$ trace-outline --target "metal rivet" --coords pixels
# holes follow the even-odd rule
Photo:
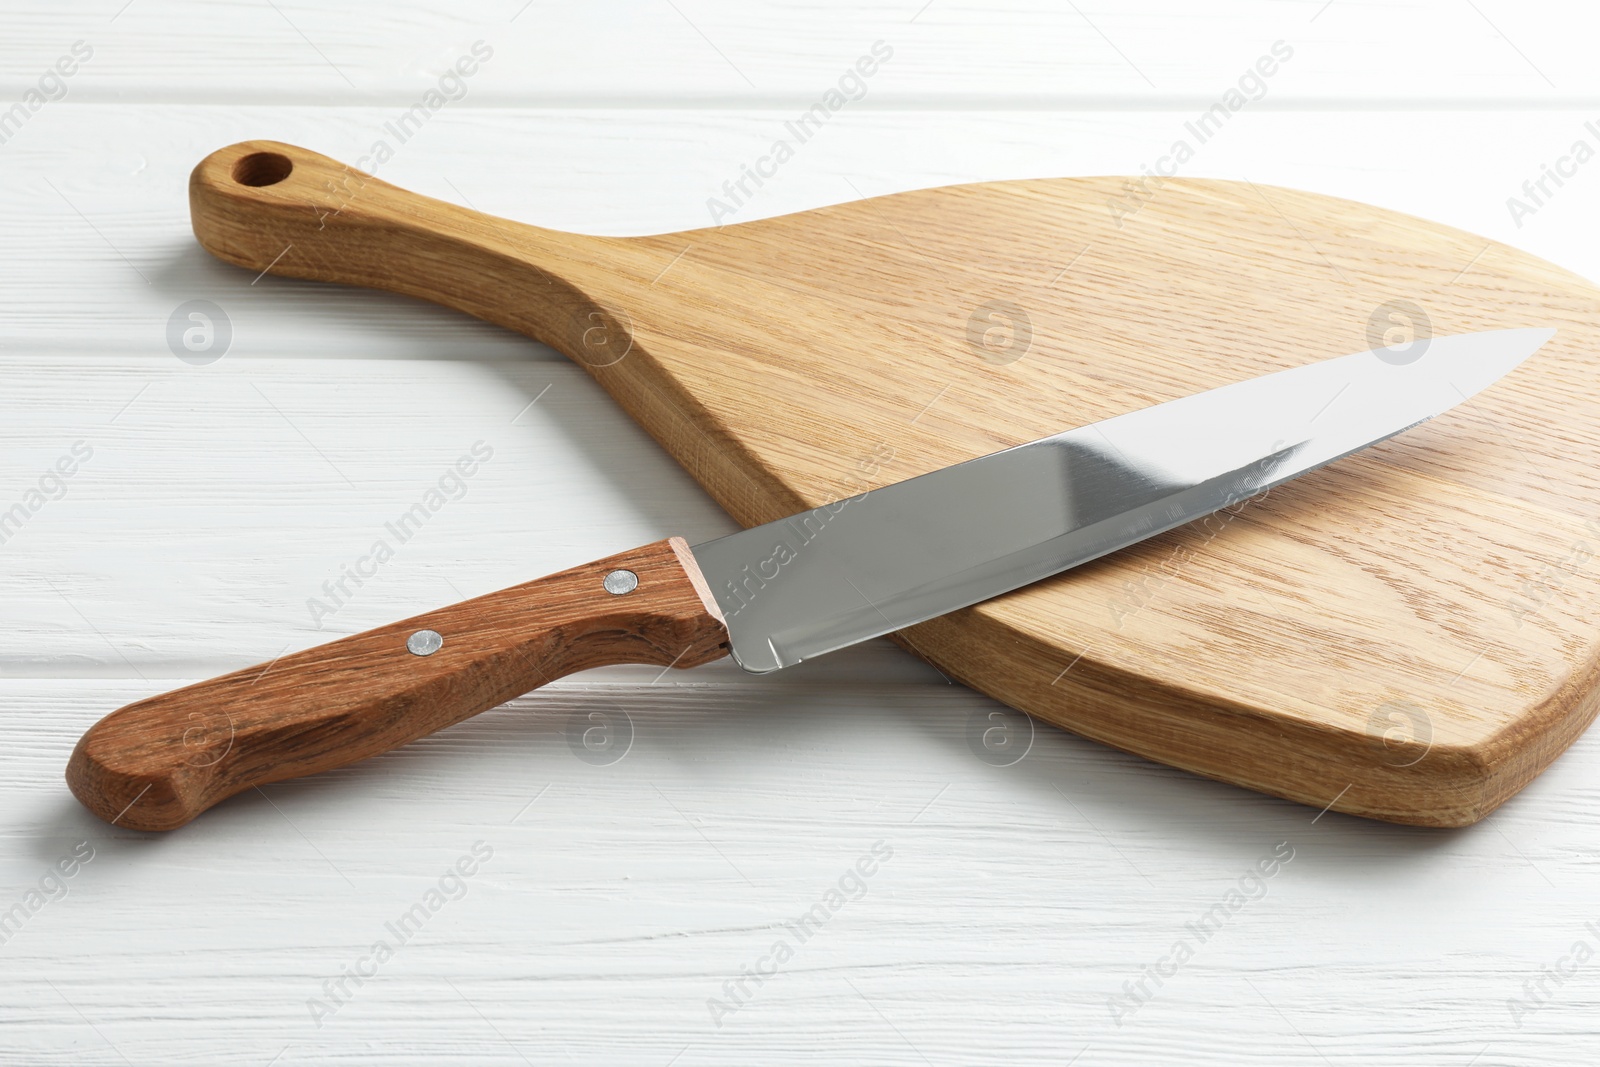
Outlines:
[[[624,569],[619,569],[611,572],[605,576],[603,583],[605,589],[612,595],[623,595],[631,592],[638,587],[638,577],[634,572]]]
[[[430,629],[418,630],[409,636],[406,642],[406,647],[409,652],[418,656],[428,656],[439,650],[443,644],[443,637],[437,632]]]

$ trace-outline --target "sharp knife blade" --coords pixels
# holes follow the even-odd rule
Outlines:
[[[764,674],[992,598],[1222,509],[1413,427],[1471,398],[1523,362],[1555,334],[1553,329],[1512,329],[1432,338],[1426,345],[1355,353],[1253,378],[1111,418],[883,487],[692,547],[692,552],[723,613],[733,658],[746,671]]]

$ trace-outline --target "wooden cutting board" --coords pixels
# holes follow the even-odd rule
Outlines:
[[[194,231],[209,251],[251,271],[376,287],[455,307],[553,346],[581,364],[742,524],[753,525],[1054,432],[1255,375],[1389,343],[1397,360],[1429,336],[1495,328],[1557,326],[1559,335],[1525,366],[1472,402],[1398,438],[1231,509],[1068,573],[900,633],[898,640],[948,675],[1050,723],[1174,766],[1315,806],[1404,823],[1455,827],[1482,819],[1545,768],[1595,716],[1600,633],[1600,386],[1596,382],[1600,288],[1504,244],[1400,214],[1311,193],[1223,181],[1080,178],[989,183],[904,193],[719,228],[634,238],[589,237],[535,228],[418,196],[307,150],[261,140],[223,148],[200,163],[190,181]]]

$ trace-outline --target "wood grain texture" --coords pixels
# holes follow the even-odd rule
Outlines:
[[[600,666],[634,662],[687,669],[726,655],[727,634],[686,544],[674,538],[131,704],[101,720],[77,743],[67,770],[67,782],[80,801],[105,821],[139,830],[173,830],[225,798],[257,786],[347,765],[411,742],[568,674]],[[608,573],[631,571],[638,586],[613,595],[602,584]],[[409,636],[429,630],[443,640],[436,649],[415,654],[407,649]]]
[[[1174,180],[1135,200],[1121,179],[1062,179],[932,189],[722,228],[643,238],[593,238],[513,224],[417,196],[293,146],[250,141],[208,156],[190,182],[195,231],[209,251],[250,269],[390,289],[457,307],[550,344],[582,364],[744,525],[764,522],[856,492],[863,459],[887,451],[868,483],[894,481],[1062,429],[1271,370],[1359,350],[1409,316],[1434,333],[1553,324],[1562,332],[1544,354],[1481,399],[1379,449],[1308,477],[1245,509],[1176,531],[1088,567],[912,629],[901,640],[952,676],[1044,719],[1167,763],[1315,805],[1401,822],[1457,826],[1481,819],[1551,762],[1596,713],[1592,680],[1600,642],[1589,590],[1584,523],[1600,504],[1594,412],[1580,389],[1590,368],[1586,330],[1600,294],[1576,276],[1479,237],[1347,201],[1242,183]],[[1011,348],[984,349],[989,328],[1009,329]],[[238,170],[264,166],[270,181],[242,184]]]

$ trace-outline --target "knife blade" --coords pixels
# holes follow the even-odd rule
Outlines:
[[[1556,331],[1530,328],[1436,337],[1410,348],[1362,352],[1268,374],[1135,411],[879,488],[695,546],[676,537],[125,706],[86,731],[67,765],[67,784],[90,811],[115,824],[143,830],[171,830],[227,797],[255,786],[345,765],[424,736],[575,671],[622,662],[689,668],[729,655],[746,671],[764,674],[996,596],[1219,510],[1411,428],[1471,398],[1533,355]]]
[[[695,546],[692,551],[724,614],[735,662],[750,672],[766,673],[989,599],[1222,509],[1426,421],[1477,394],[1523,361],[1554,335],[1550,329],[1517,329],[1437,337],[1411,348],[1357,353],[1260,376],[1128,413],[893,484]]]

